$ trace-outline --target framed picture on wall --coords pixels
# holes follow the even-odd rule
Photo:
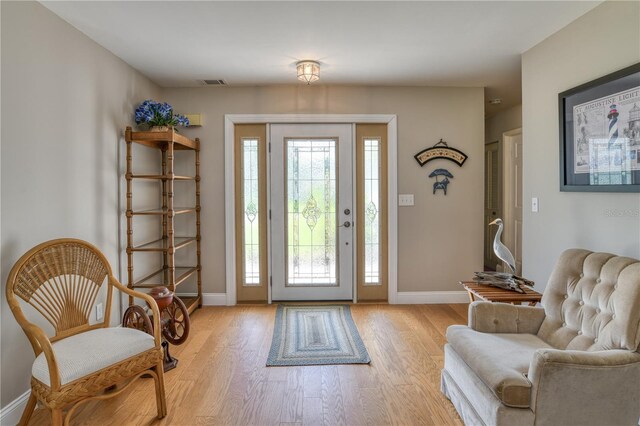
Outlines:
[[[560,191],[621,192],[640,192],[640,63],[639,63],[571,89],[559,94],[560,152]]]

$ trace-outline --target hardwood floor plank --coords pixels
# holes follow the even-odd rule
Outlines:
[[[268,377],[268,381],[272,382],[276,381],[280,381],[287,382],[288,378],[288,368],[282,367],[273,367],[268,369],[269,374]]]
[[[412,328],[411,332],[414,336],[427,351],[430,354],[442,354],[442,345],[437,342],[432,336],[436,333],[440,342],[441,334],[434,330],[431,326],[427,327],[426,321],[419,309],[414,305],[409,305],[403,314],[405,316],[405,320]]]
[[[361,398],[365,417],[365,421],[367,425],[377,426],[382,425],[389,425],[393,423],[388,411],[382,394],[380,388],[367,388],[361,390]]]
[[[255,422],[249,424],[264,425],[278,425],[281,421],[281,411],[283,399],[287,397],[285,392],[286,382],[280,381],[276,382],[267,382],[266,396],[261,410],[258,411],[258,415]]]
[[[366,425],[360,394],[360,389],[357,371],[363,367],[359,365],[338,365],[337,367],[340,380],[340,387],[343,401],[346,424],[354,426]]]
[[[303,424],[306,426],[323,426],[323,416],[322,399],[319,397],[305,397],[303,403]]]
[[[439,306],[454,322],[454,324],[465,323],[466,323],[467,317],[466,313],[462,313],[460,312],[456,309],[454,309],[452,305],[439,305]]]
[[[321,388],[323,411],[323,424],[329,426],[336,425],[346,425],[346,419],[342,392],[338,370],[336,365],[321,366],[322,382],[322,390]]]
[[[385,402],[387,411],[393,424],[398,425],[418,424],[423,425],[433,425],[432,417],[426,406],[420,399],[420,394],[414,385],[397,385],[383,384],[381,387],[381,394]]]
[[[410,379],[406,371],[402,367],[398,361],[400,357],[393,346],[387,342],[377,339],[369,342],[367,346],[371,359],[371,365],[373,369],[384,381],[388,381],[395,385],[410,384]]]
[[[167,406],[176,407],[181,407],[190,405],[193,395],[194,382],[187,380],[179,380],[171,389],[167,391]],[[179,410],[174,409],[174,410],[168,412],[165,422],[168,424],[178,425],[183,419],[178,416],[180,415]]]
[[[303,421],[304,380],[304,375],[302,367],[281,368],[281,370],[286,370],[286,396],[283,398],[280,421],[286,423],[299,423]]]
[[[451,309],[455,310],[464,320],[464,324],[465,323],[467,322],[468,314],[468,310],[469,304],[467,303],[463,303],[465,304],[452,304],[448,305]]]
[[[303,368],[304,398],[321,398],[322,389],[322,385],[321,366],[305,366]]]

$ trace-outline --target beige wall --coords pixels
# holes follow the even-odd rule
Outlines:
[[[485,120],[485,142],[490,143],[488,142],[502,141],[502,133],[522,127],[522,105],[517,105],[504,110],[490,117]]]
[[[483,171],[484,113],[482,88],[372,87],[291,85],[293,86],[172,89],[164,90],[164,96],[178,111],[203,113],[205,122],[202,128],[186,129],[185,133],[202,138],[202,162],[203,292],[221,293],[225,291],[225,260],[224,211],[221,207],[224,199],[223,117],[227,113],[261,113],[282,114],[286,113],[343,114],[363,113],[398,114],[398,193],[415,193],[415,207],[399,207],[399,228],[398,279],[400,291],[461,290],[457,282],[482,267],[483,205]],[[420,168],[412,156],[421,150],[436,143],[441,137],[470,156],[462,169],[450,161],[438,160]],[[454,175],[446,198],[440,193],[432,196],[432,180],[427,177],[428,173],[438,167],[448,168]]]
[[[36,2],[3,2],[1,6],[2,113],[1,190],[1,243],[2,255],[0,280],[2,284],[1,327],[1,406],[5,406],[28,389],[33,352],[6,305],[4,288],[8,273],[15,260],[33,246],[48,239],[60,237],[77,237],[94,243],[104,252],[116,271],[118,257],[117,212],[118,164],[117,149],[121,144],[120,131],[130,122],[133,108],[144,98],[160,96],[160,89],[129,66],[73,28]],[[113,320],[119,322],[119,313],[116,307]]]
[[[542,289],[560,253],[569,247],[579,247],[597,251],[605,251],[640,258],[640,193],[575,193],[559,191],[559,156],[558,93],[600,77],[640,61],[640,2],[608,2],[602,4],[525,53],[522,61],[523,104],[524,170],[523,183],[524,187],[523,274],[537,281]],[[540,213],[530,213],[530,197],[539,197]]]

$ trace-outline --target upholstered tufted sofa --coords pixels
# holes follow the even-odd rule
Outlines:
[[[441,379],[442,392],[452,401],[466,425],[637,425],[640,416],[640,260],[572,248],[562,254],[544,291],[541,308],[482,302],[470,304],[468,326],[450,326],[447,331],[447,343],[445,347],[445,363]]]

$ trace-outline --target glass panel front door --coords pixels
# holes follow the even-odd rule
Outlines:
[[[337,273],[336,220],[337,185],[336,164],[336,139],[309,139],[285,139],[286,148],[287,190],[287,228],[287,265],[286,286],[308,286],[323,285],[334,286],[338,284]]]
[[[353,224],[352,205],[352,125],[271,125],[271,207],[273,300],[344,300],[353,298],[352,255]]]

